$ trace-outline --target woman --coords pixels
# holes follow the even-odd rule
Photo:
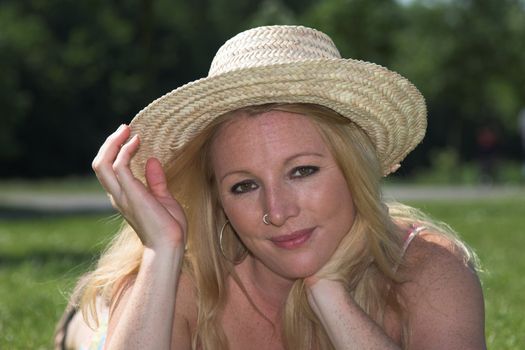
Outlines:
[[[138,114],[129,126],[123,125],[105,141],[92,165],[113,204],[122,214],[126,223],[97,266],[78,287],[83,307],[94,319],[106,303],[110,308],[104,348],[109,349],[446,349],[485,349],[483,298],[472,255],[446,228],[441,227],[401,204],[385,204],[380,193],[380,178],[397,169],[401,160],[422,140],[426,126],[426,111],[423,98],[412,84],[397,74],[374,64],[341,58],[330,38],[314,29],[290,26],[272,26],[252,29],[233,37],[217,52],[208,77],[186,85],[158,99]]]

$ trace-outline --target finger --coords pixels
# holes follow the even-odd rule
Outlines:
[[[187,227],[184,212],[178,201],[174,199],[168,188],[166,177],[165,173],[160,162],[157,158],[150,158],[146,163],[145,170],[147,183],[150,191],[178,222],[183,232],[186,232]]]
[[[155,158],[150,158],[146,163],[145,170],[146,180],[149,188],[152,194],[156,197],[166,197],[171,196],[168,190],[166,178],[164,171],[161,164],[159,160]]]
[[[121,125],[114,133],[109,136],[99,150],[99,151],[92,163],[92,167],[100,182],[105,189],[110,193],[117,194],[120,190],[120,185],[119,185],[113,170],[112,165],[119,151],[121,146],[129,136],[130,130],[127,125]]]
[[[135,178],[130,169],[130,161],[135,152],[138,150],[140,142],[138,135],[134,135],[127,143],[122,146],[112,166],[112,168],[120,186],[127,193],[128,197],[131,196],[138,191],[142,192],[141,189],[145,189],[141,182]]]

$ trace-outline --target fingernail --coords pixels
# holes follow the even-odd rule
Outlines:
[[[122,130],[126,125],[125,124],[121,124],[117,130],[118,131]]]

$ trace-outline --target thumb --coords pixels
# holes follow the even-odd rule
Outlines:
[[[149,158],[146,163],[145,170],[145,175],[148,186],[152,194],[156,197],[165,197],[170,195],[167,186],[166,177],[161,164],[157,158]]]

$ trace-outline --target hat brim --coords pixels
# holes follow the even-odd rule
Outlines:
[[[246,68],[237,70],[197,80],[182,86],[155,100],[136,115],[130,124],[133,133],[141,135],[141,145],[131,162],[131,168],[135,176],[143,181],[145,163],[149,157],[157,157],[164,166],[172,159],[174,152],[190,140],[216,118],[224,113],[244,107],[269,103],[312,103],[328,107],[356,123],[368,134],[375,146],[384,174],[388,174],[423,139],[426,128],[426,106],[423,96],[408,80],[396,73],[376,64],[350,59],[323,59],[319,60]]]

